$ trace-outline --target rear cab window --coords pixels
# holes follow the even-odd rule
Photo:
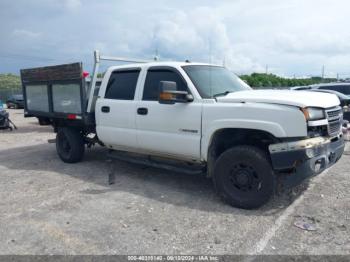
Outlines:
[[[104,99],[127,100],[134,100],[136,87],[140,73],[140,69],[126,69],[124,70],[119,70],[112,72],[107,85]]]

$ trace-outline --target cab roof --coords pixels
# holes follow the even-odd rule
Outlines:
[[[139,63],[134,63],[122,65],[108,67],[110,68],[107,69],[112,71],[117,69],[130,68],[136,68],[134,67],[141,68],[145,68],[160,66],[167,66],[176,68],[177,67],[188,66],[195,65],[212,66],[216,66],[221,67],[223,66],[213,64],[203,63],[185,62],[165,61],[157,61],[153,62]]]

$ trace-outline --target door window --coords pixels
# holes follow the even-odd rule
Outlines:
[[[143,100],[152,101],[158,101],[159,93],[159,86],[161,81],[171,81],[176,82],[178,91],[188,91],[187,85],[180,75],[178,73],[168,69],[150,69],[152,70],[148,70],[148,71],[145,83],[143,95]]]
[[[126,71],[116,71],[112,73],[107,86],[105,96],[106,99],[127,100],[132,100],[134,99],[135,91],[137,83],[140,70],[130,70]]]

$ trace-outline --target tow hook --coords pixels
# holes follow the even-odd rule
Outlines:
[[[329,162],[332,162],[330,163],[334,162],[336,156],[334,152],[332,152],[330,153],[328,159],[329,157]]]

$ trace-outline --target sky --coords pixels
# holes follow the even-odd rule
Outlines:
[[[98,0],[0,0],[0,73],[18,73],[21,68],[33,67],[81,61],[89,72],[93,64],[93,50],[98,49],[102,54],[147,59],[152,59],[157,53],[161,61],[170,60],[206,62],[224,65],[238,74],[246,74],[254,72],[267,72],[289,77],[320,76],[324,64],[326,76],[335,77],[338,73],[340,77],[350,77],[350,0],[218,0],[214,1],[202,0]]]

